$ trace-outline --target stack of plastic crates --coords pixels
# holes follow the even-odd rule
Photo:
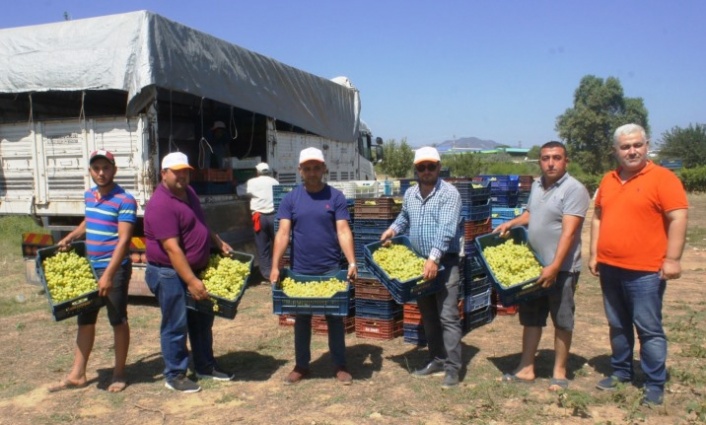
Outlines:
[[[534,178],[533,176],[529,175],[519,175],[517,207],[526,207]]]
[[[491,203],[493,207],[513,207],[517,206],[518,196],[519,175],[480,175],[478,179],[486,180],[490,182],[491,192]]]
[[[491,187],[489,181],[480,179],[468,180],[468,179],[449,180],[449,182],[456,187],[461,197],[461,217],[466,221],[479,221],[487,219],[490,215],[491,207],[490,199],[491,195]]]
[[[355,328],[357,337],[385,340],[392,339],[402,334],[402,306],[396,303],[390,293],[377,278],[358,278],[355,283],[356,294],[355,303]]]
[[[492,228],[495,228],[501,224],[509,221],[520,215],[524,212],[525,208],[523,207],[508,208],[506,207],[493,207],[491,211],[491,224]]]
[[[374,278],[372,272],[367,269],[364,254],[364,246],[371,243],[379,241],[382,234],[394,221],[401,209],[401,199],[389,197],[382,197],[378,198],[356,199],[353,208],[355,219],[352,227],[356,260],[359,276],[365,278]]]
[[[427,341],[423,325],[421,313],[415,300],[404,304],[403,311],[403,342],[422,347],[427,346]],[[463,330],[465,321],[464,304],[464,300],[459,300],[458,306],[459,312],[459,316]]]

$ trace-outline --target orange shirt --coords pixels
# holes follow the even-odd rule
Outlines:
[[[665,213],[674,210],[688,208],[688,202],[682,183],[672,171],[649,162],[642,170],[623,184],[617,171],[611,171],[602,178],[595,201],[596,208],[601,208],[601,214],[597,250],[597,262],[630,270],[657,272],[661,269],[667,248],[667,224]]]

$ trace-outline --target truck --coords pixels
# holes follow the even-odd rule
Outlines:
[[[237,197],[235,187],[253,175],[256,163],[268,162],[281,183],[299,183],[297,154],[301,149],[312,146],[322,149],[327,161],[329,181],[374,180],[373,154],[381,144],[360,119],[360,93],[344,76],[330,80],[309,73],[147,11],[0,30],[0,146],[0,215],[30,215],[56,238],[78,226],[84,217],[83,192],[93,184],[87,171],[90,152],[101,148],[114,153],[118,170],[115,181],[135,196],[139,208],[132,249],[140,251],[145,207],[159,181],[161,157],[172,151],[185,152],[196,170],[192,176],[210,227],[237,250],[254,254],[255,248],[248,200]],[[211,126],[218,120],[226,124],[231,154],[217,170],[204,164],[212,142]],[[130,295],[151,295],[144,282],[144,256],[135,255]],[[26,258],[28,279],[33,280],[33,258]]]

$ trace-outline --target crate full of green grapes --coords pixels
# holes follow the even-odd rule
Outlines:
[[[335,316],[348,316],[353,296],[353,287],[349,282],[347,276],[347,270],[342,270],[333,276],[319,276],[305,275],[293,273],[290,269],[284,268],[280,274],[280,281],[272,285],[273,307],[274,314],[330,315]]]
[[[36,263],[37,273],[45,290],[52,313],[56,321],[63,320],[76,315],[97,309],[104,305],[104,298],[98,295],[97,276],[93,267],[86,256],[86,243],[81,241],[71,243],[71,249],[67,251],[60,251],[58,244],[37,250]]]
[[[209,294],[209,298],[202,300],[194,300],[188,290],[186,300],[188,308],[201,312],[233,320],[236,315],[238,306],[246,289],[249,277],[252,271],[253,255],[236,251],[231,251],[228,256],[224,256],[219,253],[212,253],[207,267],[198,276],[204,284]]]
[[[423,276],[423,270],[425,258],[415,250],[407,236],[396,236],[390,240],[390,244],[379,241],[365,245],[364,249],[365,259],[369,269],[389,291],[395,301],[400,304],[415,300],[420,296],[432,294],[441,290],[443,286],[443,281],[436,279],[424,281]],[[440,264],[439,273],[445,268]]]
[[[503,305],[507,306],[516,304],[536,298],[546,293],[546,289],[537,284],[544,262],[528,243],[528,233],[525,227],[520,226],[510,229],[507,237],[494,233],[476,237],[475,242],[484,266],[488,271],[488,276],[497,292]]]

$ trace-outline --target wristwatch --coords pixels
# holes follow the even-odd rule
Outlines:
[[[349,269],[356,267],[356,263],[350,263],[348,266]]]
[[[433,261],[434,263],[438,265],[440,262],[440,258],[438,257],[432,256],[430,255],[429,259]]]

